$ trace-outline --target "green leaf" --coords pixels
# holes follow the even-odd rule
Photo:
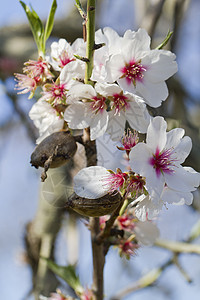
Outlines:
[[[46,23],[44,35],[44,36],[43,40],[44,46],[51,33],[53,28],[54,20],[55,12],[57,8],[57,4],[56,0],[53,0],[53,1],[49,15]]]
[[[83,287],[81,285],[78,275],[76,275],[75,268],[73,265],[64,266],[60,266],[48,259],[44,258],[43,259],[47,260],[47,264],[49,268],[52,271],[57,275],[63,279],[69,286],[73,288],[76,293],[80,293],[83,291]]]
[[[158,46],[155,48],[159,50],[161,49],[167,44],[173,33],[172,31],[168,30],[168,32],[165,38],[162,43]]]
[[[32,7],[31,6],[31,11],[30,8],[22,1],[20,1],[20,3],[22,6],[27,16],[32,32],[36,43],[39,51],[41,51],[41,41],[43,36],[44,30],[43,24],[42,23],[39,17],[35,11],[34,11]]]

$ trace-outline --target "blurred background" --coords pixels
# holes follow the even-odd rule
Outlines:
[[[37,132],[27,114],[36,99],[28,100],[26,96],[16,95],[13,73],[21,73],[24,61],[37,58],[37,52],[25,14],[18,0],[8,0],[1,4],[0,17],[0,151],[0,183],[1,199],[0,222],[0,289],[1,299],[18,300],[33,299],[31,292],[35,269],[34,265],[37,254],[30,253],[31,236],[37,237],[45,231],[51,232],[55,241],[55,248],[54,255],[57,262],[61,264],[75,263],[78,259],[77,270],[83,284],[90,287],[92,276],[90,237],[83,220],[72,214],[66,214],[58,204],[52,206],[53,200],[46,201],[44,194],[44,188],[40,184],[40,172],[30,167],[30,155],[34,149]],[[159,108],[151,110],[153,115],[161,114],[168,120],[169,128],[174,126],[183,127],[193,142],[193,149],[190,156],[185,164],[191,166],[200,172],[200,88],[199,80],[200,76],[200,0],[97,0],[97,28],[108,26],[112,27],[121,35],[128,29],[136,30],[140,27],[145,27],[152,37],[152,48],[160,44],[169,29],[174,32],[171,40],[165,49],[171,49],[177,56],[179,71],[172,79],[168,80],[169,97]],[[200,291],[200,256],[195,254],[180,254],[179,261],[181,268],[173,263],[166,267],[156,282],[152,286],[133,293],[124,293],[123,297],[114,299],[140,300],[147,299],[169,299],[174,300],[199,299]],[[173,254],[166,250],[154,247],[142,247],[135,256],[129,262],[119,258],[116,249],[110,251],[107,257],[105,269],[105,299],[110,299],[125,287],[130,286],[143,275],[155,268],[163,265],[170,260]],[[164,209],[158,219],[158,224],[162,238],[179,241],[187,239],[193,226],[199,220],[200,212],[200,195],[198,190],[194,195],[194,202],[192,206],[175,206]],[[75,8],[73,0],[57,0],[58,7],[56,13],[54,29],[47,45],[61,37],[71,42],[78,37],[82,37],[82,20]],[[99,157],[100,163],[109,168],[115,168],[116,149],[105,137],[97,142],[104,155]],[[51,0],[32,0],[31,4],[42,20],[46,20],[51,4]],[[54,216],[49,226],[47,212]],[[60,195],[54,182],[46,183],[54,186],[54,191]],[[76,160],[72,164],[76,170]],[[194,243],[200,243],[198,238]],[[179,271],[182,267],[184,272]]]

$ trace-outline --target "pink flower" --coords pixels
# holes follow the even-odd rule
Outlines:
[[[119,253],[121,257],[124,256],[127,258],[125,259],[130,259],[131,256],[135,255],[136,250],[139,248],[139,245],[133,242],[132,241],[133,237],[132,236],[126,240],[123,240],[123,238],[118,246],[119,248]]]
[[[118,146],[116,147],[120,150],[125,150],[128,157],[129,157],[129,154],[132,148],[137,144],[139,140],[138,134],[134,129],[134,133],[129,129],[128,128],[127,133],[125,131],[124,134],[121,140],[121,145],[122,143],[123,147],[118,147]]]
[[[81,294],[80,299],[83,300],[93,300],[94,298],[93,299],[94,296],[92,290],[91,290],[87,288],[88,289],[84,290],[85,291]]]
[[[50,79],[53,78],[53,74],[50,71],[50,65],[40,57],[38,60],[39,61],[29,60],[29,61],[24,63],[25,67],[23,68],[23,72],[30,75],[33,78],[37,77],[41,79],[42,81],[46,81],[46,79]]]
[[[111,193],[119,189],[122,189],[124,186],[128,177],[129,176],[125,173],[124,173],[118,168],[116,173],[115,173],[112,171],[110,171],[110,175],[104,178],[103,180],[105,184],[105,186],[108,186],[109,190],[110,194]]]
[[[16,77],[15,81],[17,81],[17,83],[15,88],[16,90],[20,90],[22,91],[17,93],[19,94],[25,94],[29,92],[31,92],[29,99],[32,98],[37,87],[37,81],[33,78],[27,75],[21,74],[16,73],[15,76]]]
[[[57,105],[62,104],[66,105],[66,95],[68,90],[66,88],[66,83],[58,83],[54,82],[56,83],[46,84],[44,85],[42,95],[43,95],[41,99],[41,100],[45,100],[49,102],[53,107]]]
[[[135,222],[135,219],[133,215],[131,214],[123,214],[123,215],[118,217],[117,220],[118,225],[120,229],[122,229],[126,231],[132,231],[134,229],[135,225],[134,220]]]

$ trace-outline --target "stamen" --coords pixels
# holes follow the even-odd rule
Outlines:
[[[143,73],[148,69],[141,64],[141,60],[138,61],[132,60],[124,66],[121,70],[121,72],[124,74],[119,78],[126,78],[127,83],[130,85],[132,83],[135,87],[136,85],[136,81],[138,81],[142,82],[143,80],[144,75]]]
[[[153,158],[152,156],[149,161],[150,165],[152,165],[155,170],[158,177],[159,177],[161,173],[165,173],[169,174],[174,173],[174,169],[173,168],[175,159],[170,156],[173,154],[173,149],[166,149],[160,152],[158,148],[157,147],[155,154],[153,154]]]

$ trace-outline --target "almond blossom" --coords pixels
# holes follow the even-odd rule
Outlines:
[[[177,64],[175,61],[176,56],[172,52],[164,50],[150,49],[150,38],[144,29],[140,29],[136,32],[131,32],[130,30],[125,33],[123,39],[118,41],[118,53],[111,55],[106,67],[107,67],[107,82],[117,82],[123,89],[124,91],[128,91],[133,93],[137,93],[144,98],[147,104],[153,107],[157,107],[161,105],[161,102],[167,98],[168,94],[168,90],[165,81],[177,71]]]
[[[138,143],[132,150],[129,156],[130,158],[130,165],[134,171],[144,177],[146,182],[145,187],[149,195],[142,198],[144,199],[140,199],[141,203],[138,204],[138,210],[143,205],[150,208],[147,209],[153,210],[157,207],[161,208],[163,203],[168,202],[181,204],[186,203],[191,204],[193,198],[191,192],[196,190],[200,183],[200,174],[193,169],[188,167],[184,167],[181,165],[189,154],[191,150],[192,144],[191,140],[188,136],[183,137],[184,133],[184,130],[180,128],[173,129],[166,133],[167,124],[163,117],[155,117],[151,122],[148,128],[147,133],[146,143]],[[149,217],[149,213],[147,210],[146,212]]]
[[[106,132],[110,134],[112,140],[119,140],[123,134],[126,121],[128,121],[131,127],[141,132],[145,133],[150,121],[150,116],[147,110],[143,99],[136,95],[123,91],[117,84],[105,84],[97,83],[94,88],[90,85],[79,83],[69,91],[69,101],[71,104],[65,111],[64,118],[68,123],[69,127],[73,129],[81,129],[90,127],[91,141],[102,135]]]

